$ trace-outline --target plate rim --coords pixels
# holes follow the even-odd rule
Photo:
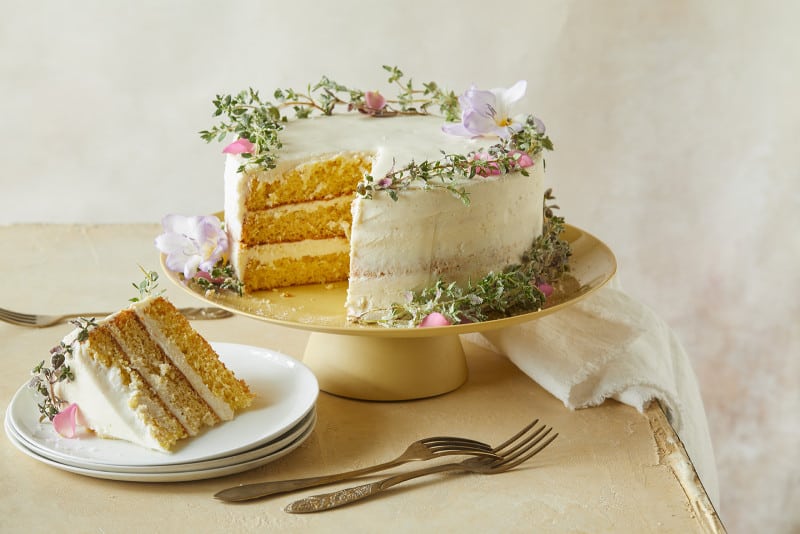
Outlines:
[[[208,479],[231,475],[254,469],[275,461],[291,453],[306,441],[311,435],[315,429],[316,423],[294,441],[280,450],[260,458],[236,464],[215,468],[181,472],[135,473],[96,470],[77,467],[51,460],[37,454],[15,438],[5,428],[7,437],[12,444],[24,454],[35,460],[55,468],[75,474],[106,480],[153,483],[184,482]]]
[[[29,441],[15,429],[12,422],[6,417],[5,426],[6,434],[10,433],[23,445],[37,455],[55,462],[73,467],[95,471],[104,471],[116,473],[124,473],[139,474],[154,473],[158,474],[188,472],[224,467],[267,456],[291,444],[311,427],[315,427],[317,420],[316,410],[312,409],[304,418],[287,433],[261,447],[256,447],[239,454],[195,462],[170,464],[134,465],[94,463],[54,453],[48,449],[41,448],[36,444]]]

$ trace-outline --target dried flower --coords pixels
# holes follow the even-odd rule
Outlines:
[[[198,271],[210,272],[228,250],[228,239],[219,219],[214,216],[184,216],[172,214],[164,217],[162,221],[164,232],[156,238],[155,245],[163,253],[167,255],[166,264],[169,269],[178,272],[182,272],[187,280],[192,279]]]
[[[475,137],[485,135],[494,135],[505,138],[522,127],[521,121],[510,116],[510,107],[524,96],[527,84],[522,79],[508,89],[497,88],[489,90],[479,90],[473,84],[459,99],[462,112],[460,123],[450,124],[445,124],[442,129],[449,134],[468,137]]]
[[[54,394],[53,385],[59,382],[74,380],[74,375],[68,364],[73,352],[75,343],[79,343],[88,339],[90,331],[97,326],[95,319],[78,318],[70,321],[77,329],[74,342],[68,344],[62,341],[57,346],[50,350],[52,367],[47,367],[44,360],[32,369],[32,377],[29,383],[28,387],[38,392],[43,398],[42,402],[37,405],[41,414],[41,419],[53,420],[61,410],[64,402]]]

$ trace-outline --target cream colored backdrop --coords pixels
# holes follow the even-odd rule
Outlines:
[[[23,3],[0,1],[0,225],[27,222],[154,222],[167,212],[206,213],[222,209],[220,145],[207,146],[195,132],[210,125],[212,95],[253,86],[269,93],[275,87],[302,87],[325,74],[345,84],[368,89],[387,89],[382,64],[398,65],[419,82],[432,80],[460,92],[473,82],[482,87],[507,86],[520,78],[530,81],[524,108],[545,119],[557,150],[547,158],[548,176],[568,220],[607,241],[618,256],[623,287],[666,317],[682,338],[701,381],[720,471],[722,518],[731,532],[796,532],[800,527],[800,472],[798,468],[800,395],[800,274],[800,187],[800,39],[796,37],[800,8],[797,2],[607,1],[443,2],[408,0],[401,2],[184,2],[46,1]]]

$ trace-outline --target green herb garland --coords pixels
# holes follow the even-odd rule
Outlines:
[[[396,67],[384,66],[389,75],[388,82],[399,88],[397,98],[386,101],[381,109],[369,108],[364,91],[350,88],[322,76],[320,81],[303,92],[292,89],[277,89],[273,94],[274,100],[263,99],[258,91],[251,88],[235,94],[217,95],[212,101],[215,108],[213,116],[221,118],[218,124],[200,132],[201,138],[208,142],[221,141],[230,135],[247,140],[254,145],[252,152],[241,153],[245,161],[239,168],[240,173],[249,168],[271,169],[276,167],[278,158],[276,151],[282,147],[279,135],[289,118],[282,110],[292,108],[296,119],[306,119],[315,112],[331,116],[338,105],[349,111],[356,111],[381,117],[401,115],[428,115],[432,107],[437,108],[446,121],[458,121],[460,111],[458,99],[454,92],[441,89],[435,82],[424,83],[421,90]],[[425,188],[445,188],[468,204],[469,200],[464,190],[453,184],[454,180],[518,170],[523,174],[528,174],[518,163],[521,153],[532,157],[545,150],[553,150],[552,142],[539,128],[533,116],[528,116],[521,129],[484,151],[480,150],[469,154],[443,154],[441,159],[434,161],[413,162],[405,167],[391,170],[385,176],[374,177],[367,174],[357,187],[357,194],[370,199],[375,191],[386,191],[392,199],[398,200],[398,191],[406,190],[413,182],[422,182]],[[486,159],[475,158],[478,153],[489,155]]]

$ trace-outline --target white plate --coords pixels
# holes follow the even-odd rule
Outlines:
[[[69,472],[101,479],[152,483],[161,482],[179,482],[199,480],[225,476],[242,472],[265,465],[287,455],[301,445],[313,431],[313,425],[286,447],[263,457],[222,467],[180,472],[148,473],[135,473],[97,470],[78,467],[54,461],[39,455],[27,447],[15,435],[14,431],[6,420],[5,429],[8,437],[12,444],[25,454],[38,461],[56,468]]]
[[[5,423],[6,432],[28,449],[33,453],[43,458],[74,467],[97,471],[108,471],[118,473],[174,473],[195,471],[223,467],[265,457],[284,448],[292,443],[316,424],[316,410],[312,409],[302,420],[285,434],[259,447],[237,454],[203,461],[180,464],[140,466],[110,465],[87,462],[67,456],[56,454],[46,449],[42,449],[35,444],[28,441],[16,431],[7,416]]]
[[[223,362],[240,378],[244,379],[256,396],[253,405],[230,421],[218,425],[193,438],[185,440],[171,453],[165,453],[120,440],[104,439],[89,435],[76,439],[66,439],[58,435],[49,422],[39,422],[38,393],[24,386],[17,391],[8,408],[7,419],[18,435],[38,450],[47,452],[73,464],[79,462],[92,468],[172,465],[199,462],[239,454],[261,446],[285,434],[311,411],[317,399],[319,386],[312,372],[300,362],[286,355],[267,349],[245,345],[211,342]]]

